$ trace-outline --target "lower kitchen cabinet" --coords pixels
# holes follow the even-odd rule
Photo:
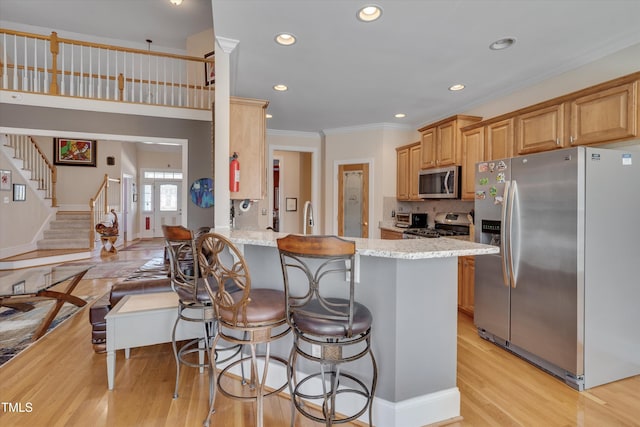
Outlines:
[[[381,239],[394,240],[399,240],[403,238],[403,233],[385,229],[381,229]]]
[[[474,311],[475,262],[475,257],[471,256],[458,257],[458,310],[473,317]]]

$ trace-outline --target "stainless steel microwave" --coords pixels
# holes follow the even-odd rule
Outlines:
[[[449,167],[421,170],[419,174],[419,197],[425,199],[458,199],[460,196],[460,186],[461,182],[460,175],[460,166],[452,166]]]

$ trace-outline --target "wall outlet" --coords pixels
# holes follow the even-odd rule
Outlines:
[[[321,358],[322,354],[322,347],[319,345],[312,344],[311,347],[311,352],[313,357]]]

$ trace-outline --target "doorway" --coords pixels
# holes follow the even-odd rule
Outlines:
[[[357,164],[347,164],[339,165],[338,170],[338,235],[348,237],[369,238],[369,163],[359,163]]]
[[[314,212],[314,222],[313,233],[321,233],[321,224],[322,218],[320,214],[322,208],[318,202],[320,161],[319,148],[313,147],[269,145],[269,164],[272,168],[269,174],[269,196],[268,205],[270,212],[269,221],[263,227],[273,227],[273,219],[277,216],[279,232],[302,233],[303,228],[303,208],[306,201],[311,201]],[[277,171],[274,169],[277,164]]]
[[[142,213],[141,217],[142,227],[142,238],[150,238],[163,237],[162,225],[182,225],[182,197],[183,177],[181,172],[146,172],[145,170],[142,185]],[[164,175],[165,179],[157,179],[148,177],[155,174]],[[166,178],[173,175],[174,179],[166,179]]]

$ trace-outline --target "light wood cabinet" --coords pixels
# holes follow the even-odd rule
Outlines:
[[[420,130],[421,134],[421,169],[430,168],[436,166],[436,136],[437,128],[433,127],[434,128],[424,129]]]
[[[550,106],[526,113],[521,114],[515,117],[516,139],[517,154],[520,155],[562,148],[564,148],[563,139],[565,128],[565,103]]]
[[[421,136],[421,168],[423,169],[453,165],[461,165],[462,161],[462,141],[460,129],[481,120],[482,117],[457,115],[419,129]]]
[[[485,126],[485,160],[491,160],[509,158],[513,156],[514,130],[514,119],[507,119],[501,121],[489,124]]]
[[[475,275],[475,257],[471,256],[458,257],[458,307],[459,311],[463,312],[473,317],[474,311],[474,297]]]
[[[408,201],[410,200],[414,201],[421,200],[418,196],[418,177],[420,169],[421,155],[421,144],[418,142],[413,144],[396,148],[397,154],[397,167],[396,196],[398,200]]]
[[[405,147],[396,148],[397,152],[397,169],[396,192],[396,198],[399,200],[408,200],[409,194],[408,178],[409,172],[409,148],[405,146]]]
[[[463,152],[462,161],[462,190],[461,198],[464,200],[475,200],[475,167],[476,163],[484,160],[485,134],[485,127],[478,127],[462,133],[462,148]]]
[[[606,142],[631,137],[638,135],[638,81],[636,81],[577,98],[570,103],[570,133],[568,137],[569,142],[572,146]]]
[[[394,240],[399,240],[403,238],[402,234],[403,233],[385,229],[381,229],[381,239]]]
[[[240,163],[240,186],[239,191],[230,193],[230,199],[249,199],[253,200],[264,199],[266,195],[267,171],[265,147],[266,129],[266,123],[265,112],[268,102],[263,100],[249,99],[232,97],[230,101],[230,157],[235,151],[239,155],[238,159]]]

